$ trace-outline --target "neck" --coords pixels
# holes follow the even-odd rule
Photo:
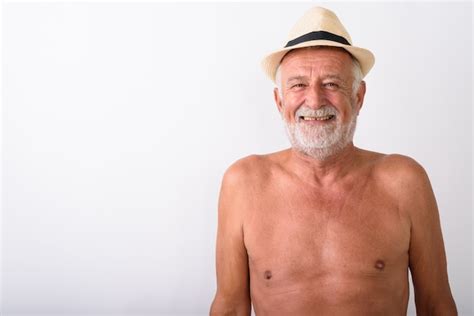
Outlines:
[[[326,187],[344,178],[354,166],[358,149],[351,142],[337,153],[324,159],[320,160],[307,155],[292,148],[289,155],[289,163],[295,174],[298,177],[305,182],[320,187]]]

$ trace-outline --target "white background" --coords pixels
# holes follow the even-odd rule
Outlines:
[[[2,101],[3,105],[2,184],[2,314],[105,314],[206,315],[215,291],[214,253],[217,199],[222,172],[234,161],[249,154],[276,151],[289,146],[272,97],[272,85],[260,69],[259,62],[265,54],[285,44],[287,31],[312,4],[240,3],[231,4],[113,3],[92,4],[82,3],[6,3],[3,8]],[[336,12],[350,33],[355,44],[373,50],[377,64],[366,78],[368,89],[355,138],[356,146],[387,153],[400,153],[413,157],[427,169],[438,201],[447,254],[450,282],[460,315],[472,315],[472,3],[321,3]]]

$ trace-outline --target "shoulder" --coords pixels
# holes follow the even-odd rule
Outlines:
[[[377,164],[375,173],[380,183],[384,188],[386,192],[396,199],[400,211],[406,214],[411,218],[418,216],[426,216],[430,217],[435,214],[433,212],[436,208],[436,202],[430,181],[427,173],[421,164],[412,158],[406,156],[395,154],[382,156]]]
[[[224,173],[221,184],[221,197],[227,200],[237,201],[247,200],[261,189],[269,173],[266,158],[259,155],[252,155],[240,159],[231,164]]]
[[[234,184],[248,181],[254,178],[258,177],[259,174],[265,171],[265,165],[266,160],[263,156],[257,155],[251,155],[240,159],[231,164],[227,169],[224,174],[223,181],[230,184]]]
[[[252,183],[254,184],[268,181],[278,168],[281,168],[281,161],[284,155],[284,152],[278,152],[264,155],[251,155],[240,159],[231,164],[224,173],[223,182],[227,184],[248,184]]]
[[[420,163],[411,157],[399,154],[386,154],[359,149],[358,152],[359,152],[358,156],[361,157],[362,165],[368,167],[376,181],[387,185],[400,186],[408,184],[413,184],[419,181],[423,181],[427,179],[427,175],[425,170]]]
[[[371,177],[375,184],[387,194],[398,201],[416,198],[420,191],[429,192],[432,188],[427,173],[421,164],[414,159],[408,156],[397,154],[385,154],[366,151],[360,151],[366,166],[369,166],[370,173]]]
[[[223,218],[233,218],[236,223],[241,223],[245,217],[252,204],[256,203],[263,189],[268,182],[270,172],[268,164],[268,157],[257,155],[252,155],[240,159],[231,164],[225,172],[222,180],[219,199],[219,212]]]
[[[404,189],[404,188],[422,185],[426,185],[428,178],[426,171],[421,164],[414,159],[410,157],[398,154],[390,154],[388,155],[382,155],[378,160],[375,167],[375,171],[377,175],[390,184],[392,184],[395,188]]]

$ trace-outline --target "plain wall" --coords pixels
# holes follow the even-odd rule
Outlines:
[[[313,4],[249,3],[205,4],[173,3],[6,3],[3,8],[2,223],[2,316],[20,313],[109,314],[206,315],[215,291],[214,256],[217,200],[222,173],[233,161],[253,153],[269,153],[289,146],[272,95],[273,86],[259,67],[263,55],[282,46],[292,25]],[[359,147],[386,153],[399,153],[413,157],[426,168],[438,201],[446,249],[450,282],[460,315],[472,315],[472,3],[342,3],[318,3],[335,11],[353,38],[354,44],[373,50],[377,63],[366,78],[367,92],[354,142]],[[415,313],[411,301],[408,314]]]

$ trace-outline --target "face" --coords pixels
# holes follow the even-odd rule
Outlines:
[[[318,159],[324,159],[338,152],[352,141],[358,113],[362,104],[365,88],[362,82],[357,92],[353,94],[353,62],[348,53],[339,49],[323,48],[315,49],[301,49],[292,51],[286,55],[280,66],[281,76],[281,92],[275,89],[275,100],[286,126],[290,141],[294,148]]]

